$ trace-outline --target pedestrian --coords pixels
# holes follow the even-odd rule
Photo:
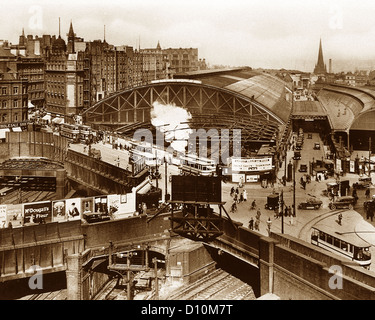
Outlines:
[[[256,219],[255,224],[255,230],[260,231],[259,227],[260,221],[259,219]]]
[[[247,199],[247,193],[246,189],[244,189],[243,194],[243,199],[246,203]]]
[[[235,192],[238,196],[239,193],[239,191],[238,187],[236,187]]]
[[[341,212],[338,216],[338,224],[341,225],[342,223],[342,216]]]
[[[232,197],[235,191],[234,187],[232,186],[230,193],[231,197]]]
[[[267,229],[269,237],[271,233],[271,228],[272,222],[270,218],[270,216],[267,221]]]
[[[250,208],[250,210],[257,208],[256,207],[256,200],[254,199]]]
[[[254,229],[254,220],[252,216],[249,222],[249,229],[252,230]]]
[[[368,187],[365,192],[365,195],[367,199],[370,197],[370,190]]]
[[[261,213],[259,207],[256,214],[256,218],[259,219],[260,219]]]
[[[374,210],[371,204],[369,207],[370,213],[369,211],[369,215],[372,222],[373,220],[374,214]]]
[[[240,204],[241,203],[244,201],[243,192],[241,192],[239,200]]]
[[[284,211],[284,216],[287,217],[288,215],[288,208],[286,205]]]
[[[234,198],[234,202],[237,202],[238,198],[238,197],[237,193],[234,193],[234,197],[232,198]]]
[[[237,204],[235,200],[232,204],[231,208],[231,212],[233,213],[237,211]]]

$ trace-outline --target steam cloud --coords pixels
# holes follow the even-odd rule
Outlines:
[[[165,140],[170,143],[173,149],[179,152],[185,153],[185,148],[187,145],[189,137],[192,131],[190,128],[188,123],[192,116],[186,109],[177,106],[173,104],[167,104],[165,105],[158,102],[153,102],[153,108],[151,111],[151,121],[152,125],[158,128],[165,136]]]

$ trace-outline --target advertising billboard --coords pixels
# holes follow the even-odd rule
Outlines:
[[[57,201],[53,201],[52,204],[52,221],[57,222],[61,222],[66,221],[66,211],[65,200],[59,200]]]
[[[66,214],[67,220],[77,220],[81,219],[81,198],[74,198],[70,199],[66,199],[65,202]]]
[[[96,196],[98,197],[94,197],[94,212],[97,213],[104,215],[107,215],[108,213],[108,207],[107,200],[107,196]]]
[[[267,171],[272,170],[272,157],[264,157],[262,158],[232,158],[232,171],[237,172],[243,172],[262,171]]]
[[[24,215],[24,225],[47,223],[52,221],[52,210],[51,201],[45,201],[43,202],[27,203],[23,205]]]
[[[7,227],[7,222],[6,215],[7,209],[7,205],[0,205],[0,228],[4,228]]]
[[[21,227],[23,224],[23,217],[22,204],[13,204],[15,205],[9,204],[7,206],[7,213],[6,211],[7,217],[7,223],[6,221],[7,226],[11,225],[13,227]]]
[[[81,201],[81,211],[83,214],[92,213],[94,212],[94,201],[93,197],[88,197],[86,198],[82,198]]]

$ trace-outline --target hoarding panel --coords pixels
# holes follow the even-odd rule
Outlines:
[[[24,225],[28,225],[37,223],[47,223],[52,221],[52,208],[51,201],[45,201],[43,202],[29,203],[23,204],[24,212]]]

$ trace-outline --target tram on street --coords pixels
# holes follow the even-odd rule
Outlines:
[[[192,154],[188,154],[184,156],[180,156],[180,159],[181,163],[179,167],[180,170],[182,174],[190,174],[195,175],[210,176],[215,174],[216,172],[216,165],[215,161],[207,158],[202,157],[198,157],[197,155]]]
[[[79,140],[79,133],[80,135],[79,125],[75,124],[72,124],[64,123],[60,125],[60,136],[63,136],[74,142],[78,142]]]
[[[357,263],[361,266],[369,269],[371,262],[371,254],[370,250],[371,244],[365,241],[357,235],[354,229],[357,223],[360,219],[364,220],[360,215],[353,211],[348,211],[344,213],[350,213],[344,216],[340,226],[336,220],[327,218],[312,227],[311,240],[312,244],[339,255],[339,256],[347,258]],[[351,213],[355,213],[349,219],[348,218]],[[349,220],[351,221],[344,221]]]

